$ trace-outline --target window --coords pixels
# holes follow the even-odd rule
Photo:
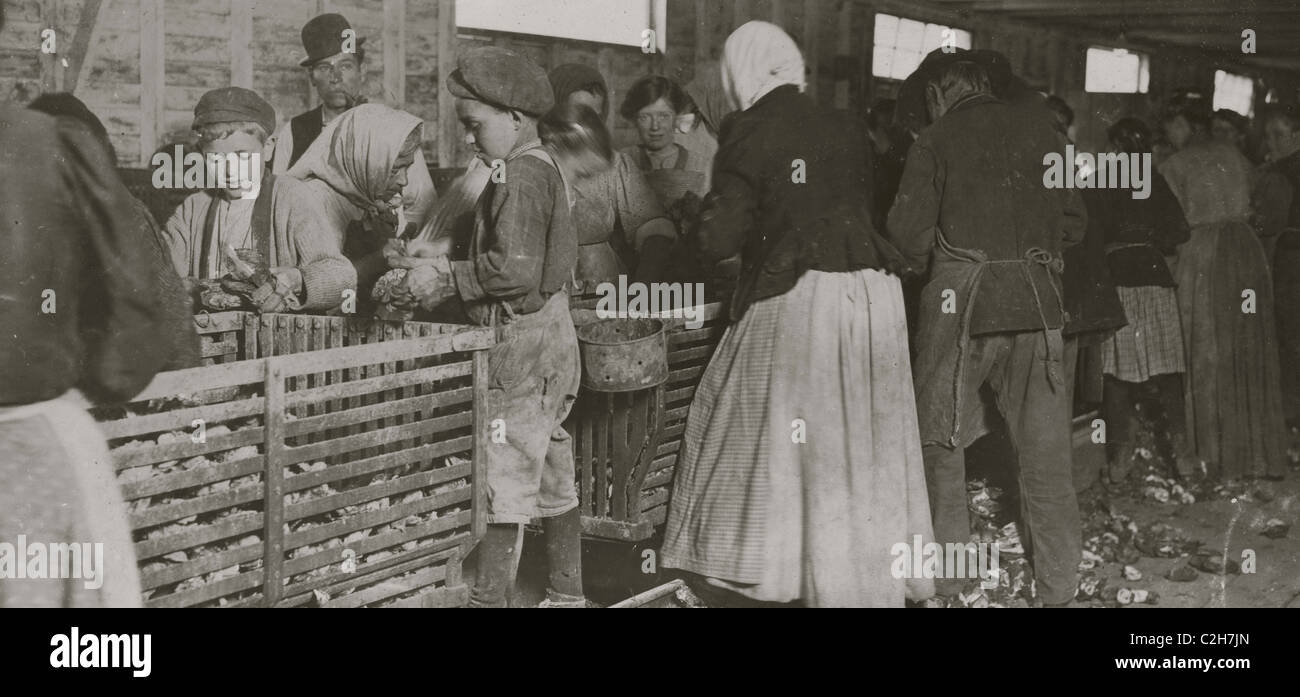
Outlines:
[[[1117,48],[1113,49],[1097,47],[1087,48],[1086,64],[1085,91],[1096,93],[1147,93],[1149,81],[1149,61],[1147,55]]]
[[[872,70],[874,76],[901,80],[909,76],[920,64],[926,54],[946,43],[964,49],[971,49],[971,35],[968,31],[931,23],[926,23],[885,14],[875,14],[875,22]]]
[[[1213,98],[1213,110],[1224,108],[1231,110],[1248,117],[1253,116],[1254,96],[1253,92],[1254,86],[1252,79],[1248,77],[1229,73],[1221,70],[1215,70],[1215,86]]]
[[[458,28],[465,28],[552,37],[639,47],[650,36],[642,33],[653,29],[657,52],[666,48],[666,0],[622,0],[614,10],[608,0],[552,0],[543,4],[532,0],[455,0],[455,19]]]

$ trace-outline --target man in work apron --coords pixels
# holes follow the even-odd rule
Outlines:
[[[1071,477],[1069,407],[1063,367],[1062,329],[1049,327],[1045,319],[1041,331],[969,335],[970,319],[983,274],[992,264],[1021,266],[1041,315],[1044,302],[1062,303],[1058,283],[1061,261],[1042,249],[1032,248],[1020,260],[989,260],[981,251],[952,247],[940,232],[937,236],[931,278],[922,295],[935,298],[949,288],[964,302],[955,312],[944,312],[940,303],[922,303],[917,343],[920,351],[914,368],[921,439],[936,540],[941,543],[965,543],[970,539],[964,449],[989,431],[993,411],[1002,417],[1015,452],[1026,548],[1031,553],[1039,594],[1047,604],[1069,603],[1075,593],[1081,547],[1079,514]],[[1029,268],[1037,263],[1052,269],[1052,289],[1038,289]],[[941,594],[959,593],[965,581],[946,576],[935,584]],[[988,385],[993,403],[986,401],[980,391]]]

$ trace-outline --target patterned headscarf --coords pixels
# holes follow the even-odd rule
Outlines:
[[[291,176],[301,179],[317,178],[322,180],[340,195],[364,210],[370,210],[375,200],[382,196],[390,180],[393,165],[411,133],[422,126],[422,120],[415,115],[378,104],[365,104],[349,110],[327,125],[301,158],[287,173]]]
[[[721,76],[723,86],[739,110],[746,110],[772,90],[785,84],[796,85],[802,92],[806,85],[804,60],[795,42],[777,25],[761,21],[750,21],[735,30],[727,39],[724,46]]]

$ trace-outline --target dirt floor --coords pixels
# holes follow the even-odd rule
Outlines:
[[[1114,485],[1101,476],[1079,494],[1085,550],[1076,604],[1080,607],[1300,607],[1300,530],[1295,526],[1300,515],[1300,433],[1291,431],[1290,470],[1282,481],[1253,480],[1206,482],[1195,476],[1183,480],[1172,472],[1163,442],[1158,444],[1151,424],[1144,419],[1132,473],[1126,481]],[[993,437],[971,448],[968,466],[973,531],[983,540],[1001,543],[999,587],[985,591],[974,581],[957,597],[927,602],[928,607],[1032,607],[1042,604],[1035,596],[1028,560],[1013,551],[1019,548],[1015,484],[1005,463],[1005,444]],[[595,541],[584,543],[584,581],[591,607],[604,607],[677,578],[655,567],[657,539],[635,545]],[[513,607],[533,607],[544,598],[545,560],[539,536],[530,533],[526,540]],[[699,606],[689,591],[655,604],[664,607]],[[746,604],[735,599],[701,593],[709,605]],[[1090,462],[1099,466],[1103,459],[1097,450]],[[466,580],[472,583],[471,567]]]

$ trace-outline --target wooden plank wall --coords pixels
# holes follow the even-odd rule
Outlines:
[[[1152,53],[1150,97],[1089,96],[1082,91],[1084,38],[1045,28],[984,20],[916,0],[668,0],[667,52],[648,55],[635,48],[539,37],[460,30],[451,38],[453,0],[146,0],[7,0],[8,25],[0,34],[0,97],[24,103],[44,91],[75,83],[75,92],[104,120],[124,166],[140,166],[157,147],[188,136],[193,104],[205,90],[232,84],[249,86],[270,100],[282,121],[316,104],[301,58],[300,28],[308,18],[326,11],[342,12],[366,40],[366,97],[411,111],[425,120],[426,159],[446,167],[464,164],[469,156],[440,77],[455,66],[451,52],[487,42],[523,50],[547,69],[564,62],[584,62],[601,68],[612,88],[615,109],[637,77],[658,72],[685,82],[694,77],[699,64],[719,58],[726,35],[748,19],[762,19],[782,25],[805,51],[810,93],[829,106],[863,112],[876,97],[888,96],[896,84],[870,77],[873,17],[879,11],[971,29],[976,46],[1004,51],[1017,71],[1036,86],[1063,94],[1084,116],[1078,129],[1080,143],[1093,145],[1106,120],[1124,113],[1148,114],[1157,98],[1184,84],[1211,86],[1215,63],[1194,53],[1165,51]],[[1296,78],[1289,74],[1250,70],[1289,97],[1295,94]],[[59,56],[40,55],[40,29],[52,24],[59,33]],[[609,119],[616,145],[629,145],[636,137],[630,124],[615,114]],[[84,52],[83,68],[62,68],[60,57],[75,59]],[[94,4],[96,21],[85,24],[83,10]],[[93,27],[90,37],[77,36],[79,28]]]

